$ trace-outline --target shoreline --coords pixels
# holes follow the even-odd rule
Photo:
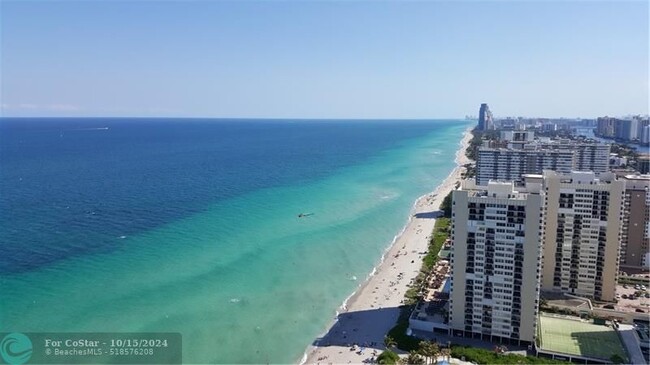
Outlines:
[[[373,349],[377,354],[384,350],[383,337],[396,323],[399,313],[399,306],[403,304],[404,295],[410,282],[415,279],[422,266],[423,252],[427,251],[429,239],[436,221],[431,212],[437,212],[446,195],[455,188],[456,182],[460,182],[463,165],[471,161],[464,155],[472,137],[470,127],[464,131],[455,156],[456,165],[447,177],[431,192],[417,198],[411,208],[408,220],[404,227],[393,239],[391,243],[384,251],[379,261],[365,279],[351,295],[347,297],[336,311],[336,317],[321,334],[305,350],[298,364],[335,363],[360,363],[373,356]],[[373,344],[364,352],[350,351],[350,344]]]

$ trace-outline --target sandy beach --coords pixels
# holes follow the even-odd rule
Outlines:
[[[374,274],[367,279],[347,302],[346,308],[339,308],[339,314],[326,333],[315,341],[306,351],[306,355],[300,362],[310,364],[347,363],[368,363],[374,354],[379,354],[384,348],[383,339],[388,330],[395,325],[407,286],[417,275],[422,263],[423,254],[427,249],[430,236],[435,224],[435,216],[444,198],[461,179],[462,166],[470,162],[464,153],[472,137],[469,129],[464,132],[455,161],[457,165],[451,173],[434,191],[419,198],[414,205],[410,221],[385,254],[382,262],[376,268]],[[351,344],[358,344],[364,351],[351,350]]]

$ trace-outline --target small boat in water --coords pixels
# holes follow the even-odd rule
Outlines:
[[[311,216],[315,214],[313,213],[300,213],[298,216],[298,218],[301,218]]]

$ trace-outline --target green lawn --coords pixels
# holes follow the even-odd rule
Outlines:
[[[603,359],[610,359],[612,355],[617,354],[626,360],[627,357],[620,340],[614,329],[603,325],[595,325],[591,321],[585,322],[562,318],[558,318],[545,315],[540,315],[539,319],[541,348],[547,350],[568,354],[586,356]]]

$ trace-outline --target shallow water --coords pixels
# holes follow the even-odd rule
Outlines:
[[[233,122],[197,122],[169,121],[165,123],[99,120],[84,121],[89,127],[111,127],[107,130],[68,131],[76,121],[34,121],[21,127],[4,120],[0,122],[0,146],[1,178],[0,249],[10,254],[0,260],[2,298],[0,310],[2,331],[118,331],[179,332],[183,335],[183,360],[188,363],[233,363],[294,362],[317,335],[323,332],[344,299],[364,280],[395,235],[403,228],[415,198],[434,189],[453,170],[455,155],[466,121],[401,122],[397,121],[332,122],[248,121],[241,126]],[[74,138],[70,143],[50,144],[47,140]],[[298,213],[314,213],[299,219]]]

